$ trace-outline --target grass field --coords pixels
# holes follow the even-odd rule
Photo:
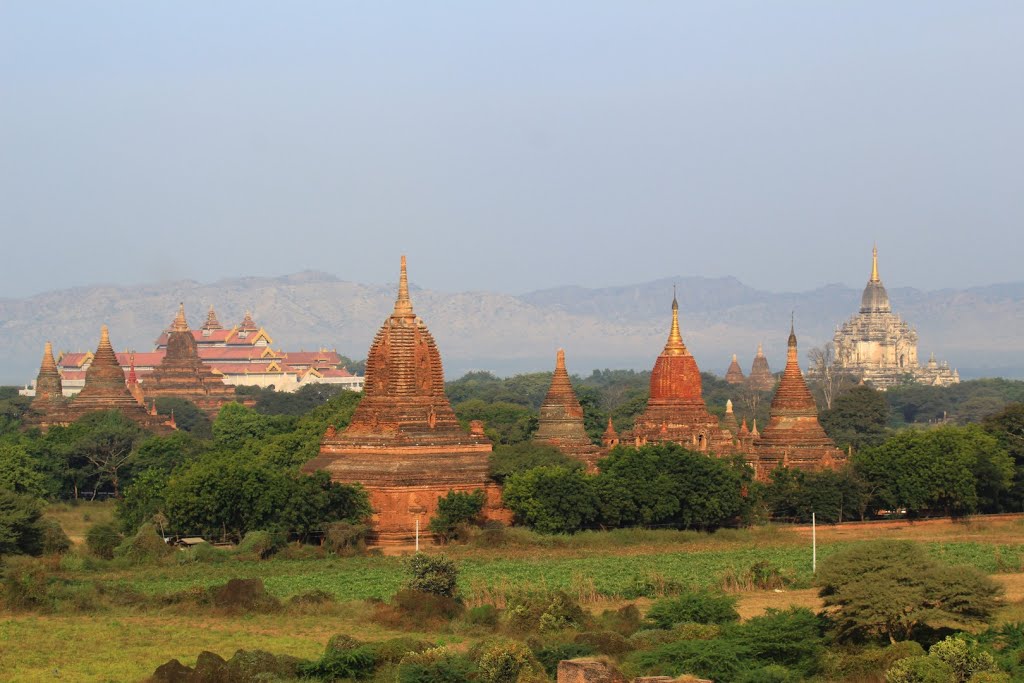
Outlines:
[[[330,592],[340,601],[308,612],[288,610],[270,615],[227,616],[201,607],[109,607],[93,612],[0,614],[0,679],[24,681],[139,681],[172,656],[190,664],[203,649],[229,657],[237,648],[257,649],[315,658],[331,635],[346,631],[371,640],[396,635],[370,621],[366,598],[388,598],[404,580],[400,557],[371,556],[350,558],[274,559],[266,561],[230,559],[214,564],[179,565],[174,558],[166,564],[132,567],[100,562],[92,569],[55,572],[55,580],[74,586],[95,583],[135,589],[150,595],[164,595],[191,587],[218,584],[232,578],[260,577],[270,593],[282,598],[317,589]],[[745,619],[771,607],[820,606],[812,584],[809,529],[765,527],[748,530],[725,530],[712,535],[669,531],[627,531],[581,534],[571,537],[538,537],[516,530],[505,548],[450,547],[445,551],[460,563],[460,585],[470,602],[500,602],[508,592],[526,588],[567,588],[595,611],[622,604],[642,586],[649,592],[670,585],[720,587],[724,573],[740,574],[757,561],[769,561],[792,581],[785,591],[741,592],[739,610]],[[878,537],[912,539],[924,543],[931,554],[954,564],[966,564],[995,575],[1008,591],[1000,620],[1024,620],[1024,523],[1018,518],[1004,517],[957,523],[948,521],[818,528],[819,560],[847,545]],[[109,504],[57,507],[49,512],[80,539],[90,524],[110,517]],[[454,642],[474,639],[474,633],[456,631],[422,635],[430,640]],[[650,604],[650,597],[635,600],[642,607]]]

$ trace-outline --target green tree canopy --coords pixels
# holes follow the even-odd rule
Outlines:
[[[909,542],[873,541],[846,548],[822,561],[817,578],[818,586],[839,639],[885,637],[891,642],[911,639],[915,629],[922,625],[950,624],[964,628],[986,623],[998,605],[1001,586],[971,567],[952,567],[938,562],[929,557],[920,546]]]

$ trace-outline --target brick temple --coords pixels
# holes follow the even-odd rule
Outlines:
[[[100,411],[116,410],[145,429],[160,433],[172,431],[174,426],[167,423],[164,418],[147,410],[137,392],[133,394],[112,346],[107,325],[102,325],[100,341],[86,374],[83,389],[70,400],[64,399],[60,390],[59,373],[55,379],[56,366],[52,353],[52,347],[48,342],[37,380],[37,387],[41,384],[45,389],[37,392],[31,405],[32,414],[25,424],[46,429],[52,426],[67,426],[89,413]]]
[[[182,302],[166,336],[165,352],[159,363],[146,378],[141,390],[145,401],[154,401],[159,398],[176,398],[190,401],[213,419],[223,404],[235,401],[235,388],[222,382],[222,377],[200,358],[196,340],[187,322]],[[133,361],[129,373],[134,373]]]
[[[553,446],[568,455],[584,463],[589,471],[596,472],[596,461],[605,454],[602,449],[592,443],[586,431],[584,421],[584,412],[574,391],[566,367],[564,350],[558,349],[556,356],[556,363],[550,387],[540,408],[538,429],[532,440],[536,443]]]
[[[361,484],[368,490],[373,511],[374,540],[380,544],[408,544],[413,538],[418,520],[422,528],[436,512],[438,499],[453,491],[485,490],[487,497],[485,516],[506,519],[508,513],[501,508],[499,488],[488,477],[488,458],[493,448],[480,423],[474,424],[468,432],[461,427],[445,394],[442,361],[436,342],[422,320],[414,313],[409,294],[405,256],[401,260],[399,290],[393,311],[376,334],[368,353],[363,397],[345,430],[328,429],[321,441],[319,455],[302,467],[304,471],[326,470],[335,481]]]

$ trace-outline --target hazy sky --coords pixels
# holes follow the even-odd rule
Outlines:
[[[274,275],[314,268],[364,283],[394,281],[399,252],[408,253],[413,282],[441,290],[490,289],[515,293],[562,284],[613,285],[672,275],[734,275],[752,286],[774,290],[807,289],[832,281],[861,286],[868,276],[871,242],[878,240],[886,285],[934,288],[1022,280],[1024,198],[1024,2],[595,2],[145,2],[23,2],[0,1],[0,226],[5,240],[0,297],[97,282],[131,283],[185,277],[206,281],[237,275]]]

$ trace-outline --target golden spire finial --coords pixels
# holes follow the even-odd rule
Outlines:
[[[733,413],[733,404],[731,400],[732,399],[727,399],[726,408],[726,413],[728,414]]]
[[[737,362],[737,354],[733,353],[735,354],[732,354],[732,362]]]
[[[761,342],[759,342],[758,345],[756,355],[759,356],[763,356],[763,346]]]
[[[556,371],[559,370],[566,371],[565,360],[565,354],[563,348],[558,348],[556,356]]]
[[[188,331],[188,327],[185,315],[183,302],[180,302],[178,311],[172,325],[172,331]]]
[[[101,327],[101,333],[100,346],[110,346],[109,330],[107,325],[103,324]]]
[[[402,254],[400,262],[400,275],[398,296],[395,303],[394,312],[395,315],[412,315],[413,312],[409,293],[407,271],[406,256]]]
[[[878,254],[877,245],[873,245],[872,255],[872,271],[870,281],[873,282],[879,282],[880,280],[878,270]]]
[[[679,308],[674,287],[672,306],[672,322],[669,337],[665,347],[665,353],[672,355],[683,355],[687,352],[681,336],[679,320]]]

